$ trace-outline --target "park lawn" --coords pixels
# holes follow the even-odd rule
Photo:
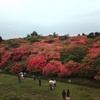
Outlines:
[[[63,89],[67,90],[68,89],[70,90],[71,94],[71,100],[100,100],[100,89],[98,88],[89,87],[80,85],[76,85],[69,83],[67,83],[57,82],[57,86],[55,87],[53,91],[50,91],[50,89],[48,85],[48,80],[42,80],[42,84],[39,88],[38,81],[37,79],[36,81],[31,78],[24,78],[21,83],[18,83],[18,79],[17,76],[10,75],[4,74],[0,74],[0,100],[62,100],[62,96],[61,94]]]

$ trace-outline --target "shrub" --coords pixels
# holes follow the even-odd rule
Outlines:
[[[50,44],[54,42],[55,41],[51,39],[44,42],[46,43],[50,43]]]
[[[95,77],[94,75],[94,79],[98,81],[100,81],[100,75],[96,75]]]
[[[38,42],[39,42],[41,41],[37,39],[32,37],[30,37],[26,39],[31,43]]]
[[[31,34],[31,36],[38,36],[38,33],[35,31],[34,30]]]
[[[6,48],[5,46],[5,50],[9,50],[9,49],[8,45]]]
[[[11,54],[10,52],[4,52],[1,58],[0,67],[2,68],[6,67],[7,63],[7,62],[10,58]]]
[[[100,32],[95,32],[95,36],[100,36]]]
[[[81,47],[72,47],[67,50],[63,50],[60,52],[61,58],[61,60],[64,64],[71,60],[75,61],[76,62],[81,62],[83,58],[86,54],[86,48],[83,47],[85,46]]]
[[[59,35],[54,32],[53,35],[53,37],[57,37]]]
[[[45,66],[43,70],[43,74],[44,74],[48,76],[57,76],[57,75],[61,68],[59,68],[64,66],[61,64],[61,62],[54,60],[50,60],[52,61],[48,61],[50,62]]]
[[[44,57],[45,56],[40,56],[37,58],[32,58],[29,63],[27,67],[27,70],[31,72],[41,72],[45,66],[47,62],[46,61]]]
[[[0,42],[2,42],[2,37],[0,35]]]
[[[8,46],[14,48],[18,48],[20,44],[16,42],[14,43],[10,42],[12,43]]]
[[[93,63],[96,67],[99,66],[100,66],[100,57],[99,57],[95,58],[95,59]]]
[[[90,35],[87,35],[87,38],[95,38],[95,33],[91,32],[91,33],[88,34]]]
[[[18,63],[16,64],[12,67],[11,72],[18,73],[23,70],[22,69],[22,68],[20,64]]]
[[[65,67],[68,71],[67,74],[68,76],[72,76],[79,73],[80,67],[81,69],[81,64],[77,63],[78,62],[69,61],[65,66]]]
[[[61,36],[60,35],[59,40],[64,40],[68,39],[69,35],[63,35],[65,36]]]

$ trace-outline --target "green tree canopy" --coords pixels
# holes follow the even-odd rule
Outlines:
[[[0,42],[2,42],[2,37],[0,35]]]
[[[38,33],[35,31],[34,30],[31,34],[31,36],[38,36]]]

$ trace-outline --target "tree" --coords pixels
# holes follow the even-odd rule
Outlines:
[[[100,36],[100,32],[95,32],[95,36]]]
[[[95,38],[95,34],[96,33],[93,32],[89,33],[89,35],[87,35],[87,38]]]
[[[38,36],[38,33],[35,31],[34,30],[31,34],[31,36]]]
[[[65,41],[64,40],[68,39],[69,35],[70,34],[65,35],[67,34],[64,35],[59,37],[59,40]]]
[[[27,37],[30,37],[29,33],[28,35],[27,33]]]
[[[55,37],[57,37],[59,35],[54,32],[53,35]]]
[[[0,42],[2,42],[2,37],[0,35]]]

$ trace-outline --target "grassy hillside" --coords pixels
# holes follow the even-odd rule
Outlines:
[[[100,89],[96,88],[89,87],[77,85],[69,84],[67,83],[57,82],[57,86],[55,87],[53,91],[50,91],[48,84],[48,81],[46,80],[42,80],[42,85],[43,86],[39,87],[38,82],[38,80],[35,81],[31,78],[26,78],[20,83],[18,83],[18,79],[17,76],[15,76],[4,74],[0,74],[0,100],[62,100],[62,98],[61,94],[63,89],[66,89],[64,90],[70,89],[71,95],[71,100],[100,100]]]

